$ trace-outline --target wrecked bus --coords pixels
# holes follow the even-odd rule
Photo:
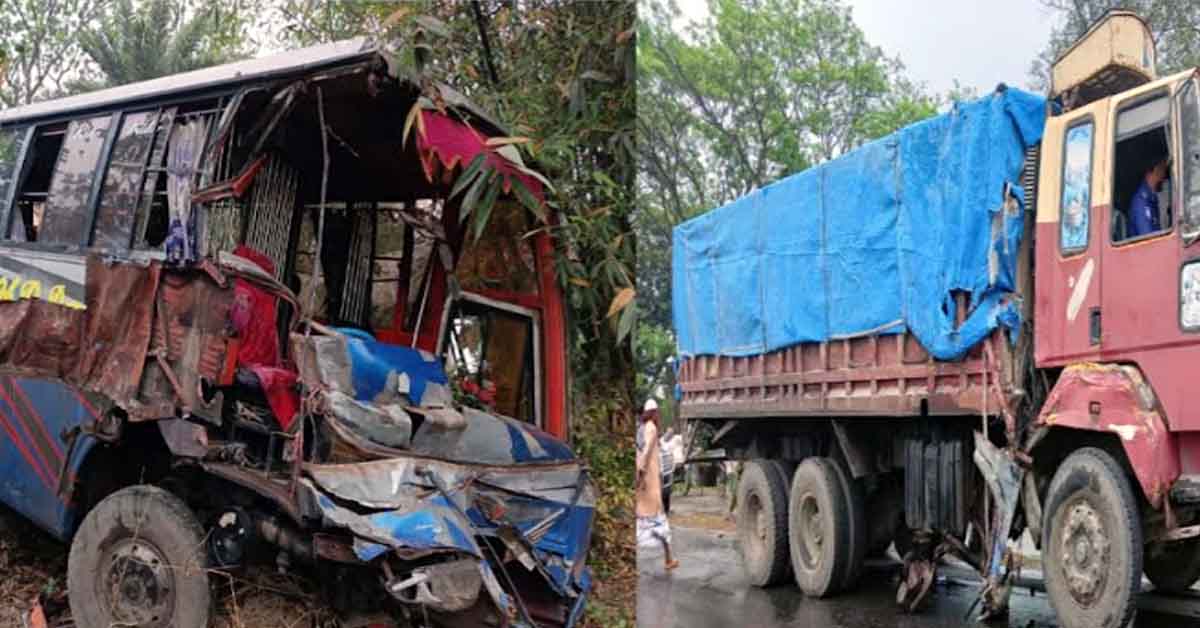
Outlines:
[[[673,314],[680,354],[680,416],[712,428],[713,445],[745,463],[738,498],[738,531],[745,572],[757,587],[794,579],[805,595],[824,596],[854,588],[865,557],[894,545],[904,561],[896,601],[913,611],[927,599],[941,556],[956,555],[981,572],[983,617],[1003,616],[1020,560],[1016,540],[1027,530],[1039,549],[1048,599],[1066,628],[1124,627],[1133,615],[1144,572],[1157,591],[1184,591],[1200,578],[1200,412],[1187,395],[1200,353],[1200,74],[1192,70],[1157,79],[1151,30],[1134,13],[1110,11],[1055,62],[1049,98],[1004,88],[785,179],[675,228],[673,248]]]
[[[554,243],[514,194],[542,199],[542,179],[513,153],[487,143],[503,129],[451,88],[411,78],[361,38],[0,111],[0,500],[71,545],[67,578],[73,619],[78,626],[206,626],[210,604],[207,569],[233,569],[260,560],[281,569],[314,569],[335,608],[449,626],[573,626],[580,618],[591,584],[586,563],[595,493],[584,466],[567,447],[564,303],[553,269]],[[452,185],[470,165],[503,182],[487,222],[468,221]]]

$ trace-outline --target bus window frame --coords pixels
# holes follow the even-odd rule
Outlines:
[[[23,128],[25,136],[21,150],[14,163],[14,175],[5,199],[0,199],[3,204],[0,208],[0,225],[2,225],[4,235],[0,238],[0,242],[7,244],[11,243],[6,239],[11,225],[12,211],[14,207],[18,192],[23,183],[24,179],[27,175],[26,168],[30,147],[36,136],[37,125],[31,124]],[[14,131],[23,127],[13,126]]]
[[[543,370],[542,339],[543,329],[541,314],[539,310],[502,301],[471,292],[463,291],[456,294],[451,294],[446,298],[442,311],[435,354],[438,360],[442,361],[446,341],[449,336],[450,315],[455,301],[464,301],[516,315],[526,317],[530,320],[531,328],[533,360],[534,418],[533,425],[539,429],[545,429],[544,387],[546,383],[543,379]],[[521,418],[509,417],[522,422]]]

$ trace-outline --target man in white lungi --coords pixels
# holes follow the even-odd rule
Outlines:
[[[657,403],[651,399],[646,402],[639,427],[638,442],[636,498],[637,536],[638,547],[653,547],[661,543],[664,550],[664,566],[668,571],[675,568],[680,564],[672,556],[670,545],[670,530],[667,517],[663,510],[660,455],[661,451],[658,428],[658,420],[659,416]]]

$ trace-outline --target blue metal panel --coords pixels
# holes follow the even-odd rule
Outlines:
[[[97,412],[76,389],[57,381],[0,377],[0,499],[55,536],[64,539],[69,537],[75,522],[75,512],[57,494],[59,477],[68,448],[62,438],[71,428],[97,417]],[[72,455],[69,473],[73,474],[94,444],[91,438],[82,436]]]

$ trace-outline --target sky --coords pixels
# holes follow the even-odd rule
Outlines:
[[[952,88],[956,79],[964,86],[974,87],[981,94],[988,92],[1000,82],[1019,87],[1027,86],[1029,64],[1048,39],[1054,15],[1037,0],[920,0],[907,2],[902,0],[842,0],[852,7],[852,16],[870,43],[883,49],[886,55],[900,57],[910,79],[924,83],[931,92],[942,93]],[[684,15],[693,19],[702,19],[708,15],[704,0],[677,0]]]

